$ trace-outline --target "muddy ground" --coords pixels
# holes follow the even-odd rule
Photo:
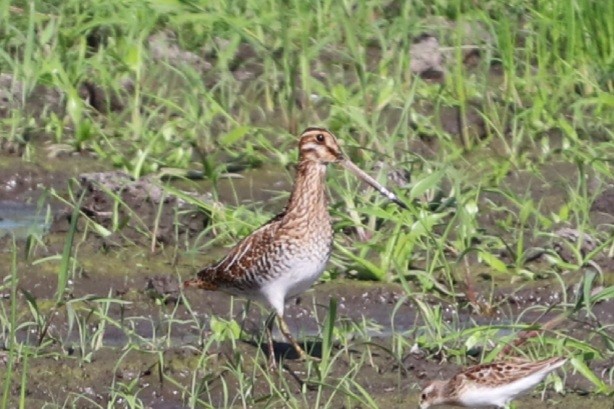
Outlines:
[[[165,196],[158,183],[147,180],[134,181],[118,172],[98,173],[103,166],[77,155],[56,165],[52,160],[28,164],[6,155],[0,173],[4,183],[0,191],[3,210],[20,208],[32,212],[44,188],[54,187],[65,196],[68,178],[76,176],[75,193],[85,192],[81,207],[90,218],[109,228],[110,192],[122,197],[128,206],[137,209],[142,222],[150,232],[161,201],[164,205],[153,252],[136,225],[128,223],[114,236],[103,240],[93,233],[76,247],[79,268],[67,287],[69,300],[111,296],[127,305],[110,304],[107,314],[122,325],[105,327],[98,347],[83,349],[78,330],[69,329],[65,308],[49,313],[56,287],[58,262],[33,263],[39,259],[61,253],[71,209],[56,198],[46,197],[52,216],[47,222],[49,233],[28,259],[24,258],[25,241],[17,241],[19,286],[36,299],[42,312],[52,318],[43,339],[47,353],[17,364],[16,374],[28,367],[27,397],[31,408],[46,402],[75,402],[76,407],[94,407],[111,399],[110,388],[138,390],[138,396],[150,408],[180,408],[187,400],[185,391],[196,373],[207,393],[200,397],[216,406],[228,403],[225,393],[240,388],[230,368],[240,358],[247,373],[256,378],[250,396],[254,405],[283,406],[282,402],[271,400],[270,383],[259,369],[266,366],[266,357],[260,344],[261,327],[267,312],[252,304],[245,313],[246,303],[218,293],[187,291],[188,309],[182,301],[178,283],[221,254],[201,254],[191,251],[176,254],[178,236],[190,240],[205,240],[198,235],[207,223],[207,211],[191,208],[179,199]],[[382,407],[416,406],[418,390],[428,379],[449,377],[460,368],[437,351],[421,349],[416,329],[423,321],[415,300],[398,284],[337,280],[319,285],[287,306],[287,319],[293,331],[318,356],[321,330],[331,299],[338,303],[336,327],[341,328],[346,340],[332,351],[342,351],[332,368],[332,379],[341,378],[357,361],[362,363],[355,378]],[[445,320],[453,331],[479,324],[545,323],[561,312],[557,304],[574,296],[582,271],[564,276],[564,282],[541,279],[509,287],[508,280],[496,281],[485,273],[476,278],[479,298],[490,301],[482,311],[463,297],[452,303],[431,295],[422,300],[432,306],[442,305]],[[569,366],[563,376],[566,396],[549,391],[524,398],[520,406],[547,407],[554,401],[558,407],[577,407],[612,408],[610,399],[589,394],[594,386]],[[318,381],[312,365],[298,361],[279,333],[275,333],[278,358],[284,357],[285,375],[279,381],[288,394],[303,392],[308,403],[316,394],[306,384]],[[557,330],[603,348],[593,329],[601,324],[614,322],[614,304],[612,300],[595,305],[592,317],[579,315],[562,323]],[[203,343],[212,335],[208,322],[213,317],[238,321],[242,327],[242,340],[236,344],[227,341],[207,350],[208,364],[201,365]],[[249,172],[241,184],[266,181],[286,190],[290,181],[267,169]],[[614,359],[597,357],[589,363],[592,370],[610,384]],[[37,343],[42,329],[33,324],[24,326],[17,336],[31,344]],[[11,243],[6,236],[3,241],[3,275],[8,275]],[[100,311],[101,303],[91,298],[75,304],[85,311]],[[612,259],[600,258],[607,284],[611,285]],[[390,353],[391,343],[400,340],[407,345],[400,357]],[[195,192],[207,190],[202,181],[189,185],[195,198],[207,200]],[[151,342],[152,349],[164,352],[147,352],[147,347],[124,349],[134,343]],[[180,229],[171,229],[177,210],[183,207]],[[23,293],[18,297],[22,317],[28,315]],[[94,331],[99,321],[92,317],[84,323]],[[471,352],[478,358],[482,347],[491,348],[493,344],[479,346]],[[594,216],[608,218],[608,214],[597,208]],[[331,398],[341,406],[347,404],[341,396]],[[9,293],[5,290],[2,301],[7,309]],[[279,208],[280,200],[270,202],[271,208]],[[13,393],[19,391],[16,375]],[[252,186],[246,194],[261,190]],[[544,189],[551,196],[559,193]],[[507,335],[506,329],[496,335]]]

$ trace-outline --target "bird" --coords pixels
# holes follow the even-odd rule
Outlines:
[[[487,407],[508,408],[511,401],[518,396],[527,393],[547,376],[551,372],[565,363],[567,359],[560,356],[537,361],[528,361],[520,360],[505,362],[496,362],[472,366],[445,381],[437,380],[430,383],[422,390],[420,397],[420,409],[427,409],[434,406],[447,405],[466,407]]]
[[[405,203],[352,162],[342,151],[335,136],[325,128],[309,127],[301,133],[298,145],[299,157],[294,185],[288,201],[282,212],[241,240],[219,261],[202,269],[195,277],[184,282],[184,286],[214,291],[220,291],[264,304],[273,310],[266,327],[269,350],[269,365],[274,369],[276,365],[274,355],[271,329],[275,316],[280,330],[302,360],[310,358],[293,337],[284,319],[285,302],[309,289],[322,274],[331,255],[333,240],[333,230],[327,205],[328,201],[325,187],[327,165],[339,164],[373,187],[384,196],[406,210]]]

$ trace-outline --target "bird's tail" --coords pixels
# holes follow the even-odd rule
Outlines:
[[[553,357],[551,358],[545,359],[541,361],[536,362],[535,364],[540,364],[541,368],[540,370],[545,370],[549,372],[554,370],[558,368],[567,362],[568,358],[564,357]]]
[[[549,360],[547,360],[550,367],[554,369],[559,367],[566,363],[568,360],[568,358],[564,357],[554,357]]]
[[[214,291],[217,290],[218,286],[214,284],[210,281],[208,280],[204,280],[199,274],[197,277],[184,281],[183,286],[185,288],[193,287],[201,289]]]

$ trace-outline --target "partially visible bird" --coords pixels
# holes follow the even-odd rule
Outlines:
[[[194,279],[185,281],[185,287],[195,287],[207,290],[217,290],[263,303],[274,309],[280,331],[292,345],[301,358],[307,358],[306,354],[292,336],[284,319],[284,305],[287,300],[304,292],[321,276],[330,257],[333,243],[333,232],[327,205],[325,182],[327,164],[338,163],[372,186],[389,199],[402,207],[407,208],[396,196],[359,168],[344,155],[334,135],[324,128],[310,127],[302,133],[299,143],[299,161],[293,190],[285,209],[278,215],[243,239],[220,261],[201,270]],[[270,326],[267,326],[270,365],[275,367]]]
[[[420,396],[420,409],[427,409],[434,406],[447,405],[469,407],[488,407],[507,408],[512,400],[518,396],[527,393],[545,378],[548,374],[564,364],[568,359],[559,357],[555,357],[534,362],[526,361],[498,362],[473,366],[459,373],[450,379],[443,381],[433,381],[424,388]]]

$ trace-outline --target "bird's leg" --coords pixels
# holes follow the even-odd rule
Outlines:
[[[275,356],[274,346],[272,332],[272,328],[274,323],[274,319],[276,315],[275,313],[271,313],[267,319],[265,325],[265,329],[267,341],[268,351],[268,365],[270,370],[274,372],[277,368],[277,364]]]
[[[302,361],[311,358],[300,346],[296,341],[292,335],[285,321],[281,315],[277,315],[279,329],[286,338],[292,345]]]

